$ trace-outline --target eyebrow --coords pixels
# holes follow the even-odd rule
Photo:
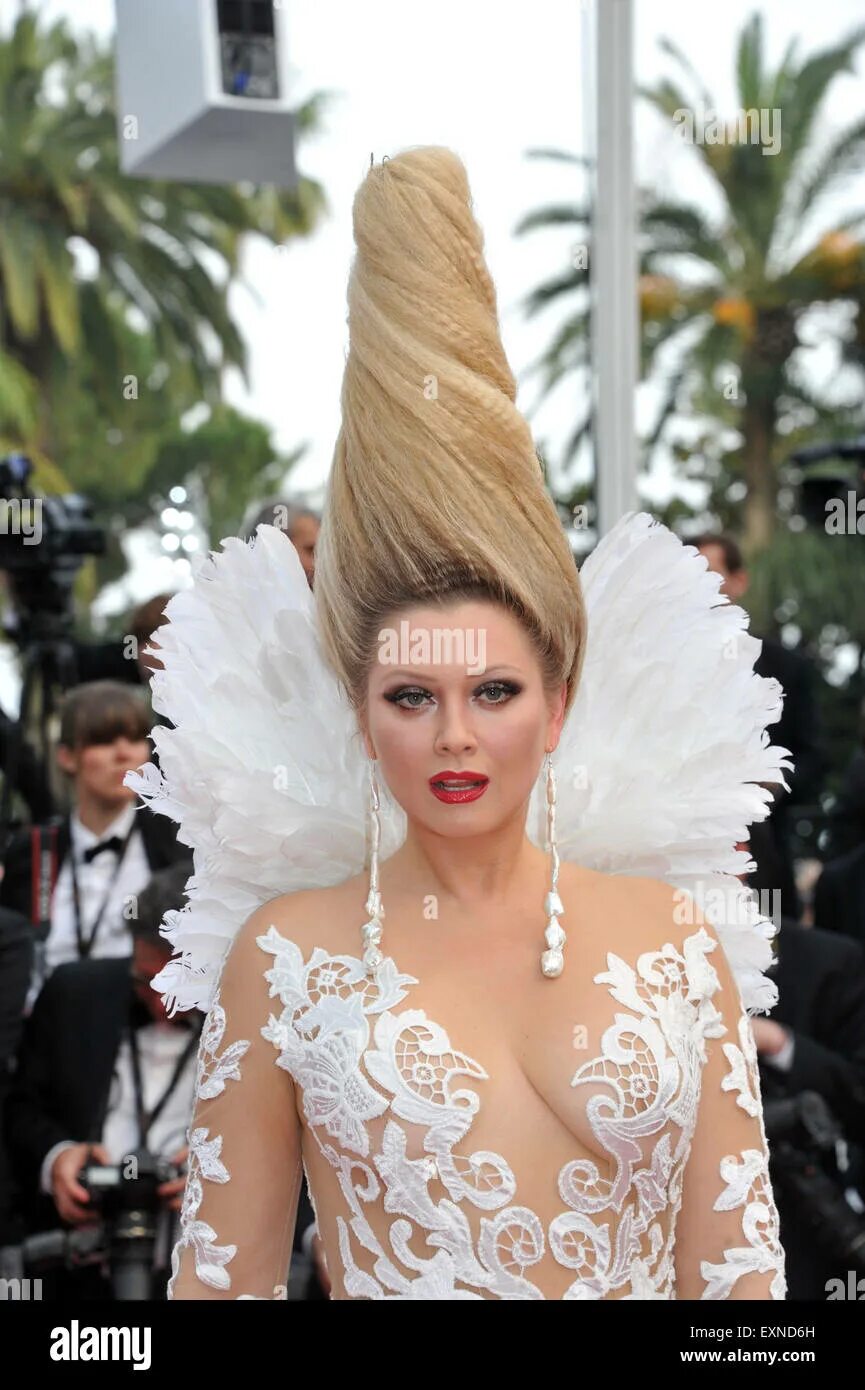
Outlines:
[[[485,667],[484,672],[476,673],[466,673],[466,681],[490,680],[492,672],[510,672],[516,675],[524,676],[523,672],[518,668],[505,663]],[[434,681],[437,677],[427,675],[423,672],[416,669],[408,671],[403,668],[396,668],[383,679],[397,679],[418,681],[423,680]]]

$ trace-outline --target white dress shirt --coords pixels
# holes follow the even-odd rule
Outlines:
[[[781,1071],[789,1071],[792,1067],[795,1050],[795,1038],[792,1029],[786,1025],[781,1025],[786,1035],[786,1039],[781,1049],[776,1054],[762,1054],[762,1060]]]
[[[101,1140],[112,1162],[118,1163],[139,1147],[139,1136],[132,1057],[128,1037],[125,1032],[116,1057]],[[136,1029],[144,1107],[148,1112],[156,1105],[169,1084],[176,1065],[191,1036],[190,1030],[165,1022],[155,1021]],[[165,1105],[148,1130],[145,1147],[152,1153],[171,1160],[184,1146],[193,1110],[198,1048],[193,1047],[175,1086]],[[154,1269],[167,1268],[177,1230],[175,1214],[163,1205],[158,1213],[152,1263]],[[44,1193],[51,1195],[51,1173],[56,1158],[64,1150],[74,1146],[75,1140],[63,1140],[51,1147],[41,1164],[40,1187]]]
[[[125,1033],[116,1058],[101,1140],[112,1162],[117,1162],[137,1149],[139,1140],[131,1051],[128,1038]],[[189,1030],[166,1022],[154,1022],[135,1030],[140,1060],[144,1107],[149,1111],[157,1102],[169,1084],[175,1066],[191,1035]],[[193,1106],[197,1049],[193,1049],[173,1092],[148,1132],[147,1146],[151,1153],[170,1159],[184,1146]],[[70,1139],[58,1142],[47,1152],[41,1168],[40,1183],[43,1192],[51,1194],[51,1170],[57,1154],[77,1142]]]
[[[72,877],[72,858],[74,854],[79,893],[83,934],[88,938],[117,864],[117,855],[112,851],[103,851],[89,863],[84,861],[84,851],[101,841],[116,835],[123,839],[134,823],[137,812],[135,801],[131,801],[99,835],[82,824],[76,812],[70,815],[70,845],[60,870],[52,897],[50,929],[32,981],[26,1007],[29,1011],[45,979],[58,965],[78,959]],[[90,954],[91,958],[132,955],[130,899],[137,896],[147,884],[152,874],[139,828],[132,835],[109,897]]]

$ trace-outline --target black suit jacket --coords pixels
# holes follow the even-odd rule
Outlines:
[[[791,1070],[785,1072],[760,1061],[761,1086],[764,1103],[812,1089],[822,1096],[840,1124],[851,1147],[851,1156],[861,1170],[862,1148],[865,1143],[865,950],[856,942],[783,918],[776,943],[777,962],[768,973],[778,983],[779,1001],[770,1017],[791,1027],[796,1042]],[[785,1248],[789,1299],[826,1299],[826,1281],[835,1276],[846,1278],[846,1271],[817,1246],[801,1207],[801,1199],[785,1190],[782,1175],[772,1174],[780,1222],[781,1243]]]
[[[827,863],[824,867],[815,887],[814,914],[816,924],[824,931],[839,934],[853,939],[865,948],[865,843]]]
[[[20,1040],[26,994],[29,986],[34,952],[33,935],[29,922],[21,915],[0,907],[0,1074],[5,1078],[11,1070]]]
[[[113,957],[70,962],[57,967],[45,983],[24,1026],[15,1075],[12,1082],[6,1110],[7,1138],[15,1169],[26,1193],[37,1194],[40,1166],[49,1149],[60,1140],[100,1141],[115,1060],[134,997],[130,975],[131,957]]]
[[[24,1026],[15,1070],[5,1108],[4,1130],[24,1225],[31,1230],[60,1225],[53,1202],[39,1192],[40,1166],[51,1147],[62,1140],[99,1142],[117,1054],[134,997],[130,977],[131,957],[78,960],[58,966],[45,983]]]
[[[852,757],[830,816],[830,858],[838,857],[852,849],[865,844],[865,749],[859,747]]]
[[[23,1020],[23,1012],[33,961],[33,933],[29,923],[19,915],[0,908],[0,1117],[6,1103],[14,1059],[19,1043]],[[0,1246],[14,1242],[14,1194],[3,1135],[0,1129]]]
[[[779,1000],[770,1017],[792,1028],[795,1040],[793,1064],[787,1073],[763,1063],[761,1070],[766,1079],[766,1090],[778,1094],[797,1094],[805,1090],[816,1090],[827,1102],[846,1132],[847,1139],[865,1145],[865,950],[857,942],[783,918],[777,940],[777,961],[768,973],[778,984]]]
[[[769,728],[771,742],[789,750],[794,769],[785,773],[790,787],[789,793],[778,785],[773,790],[774,800],[770,813],[770,823],[779,873],[775,887],[780,889],[785,915],[799,919],[803,907],[796,886],[791,838],[791,805],[816,801],[827,763],[819,741],[812,665],[809,660],[768,637],[761,637],[762,647],[753,669],[760,675],[780,681],[784,694],[781,718]]]
[[[807,803],[816,800],[826,768],[826,761],[819,738],[817,709],[814,694],[814,673],[812,664],[808,659],[771,638],[761,636],[762,648],[753,668],[760,676],[777,678],[784,690],[783,710],[780,719],[768,728],[771,742],[790,749],[794,768],[785,775],[791,789],[789,795],[781,789],[781,802]]]
[[[5,872],[0,887],[0,906],[5,906],[21,913],[32,921],[32,856],[30,828],[25,828],[17,832],[11,843],[5,862]],[[136,824],[140,829],[147,859],[152,871],[167,867],[181,859],[188,859],[192,870],[192,850],[177,840],[177,826],[169,817],[156,813],[145,803],[136,810]],[[59,823],[57,840],[58,874],[68,853],[71,840],[70,817],[67,813]]]

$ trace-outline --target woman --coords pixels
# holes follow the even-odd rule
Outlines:
[[[159,980],[182,1006],[207,998],[183,1224],[170,1292],[173,1298],[282,1298],[304,1167],[335,1299],[784,1298],[784,1267],[768,1170],[756,1058],[746,1009],[772,1003],[766,931],[740,897],[717,930],[677,881],[727,883],[739,819],[764,817],[770,796],[755,786],[781,772],[761,733],[778,708],[775,693],[749,671],[757,645],[742,631],[724,692],[717,644],[727,615],[706,601],[704,566],[663,529],[630,521],[595,568],[592,649],[580,580],[519,411],[462,163],[450,151],[423,147],[371,168],[357,195],[343,413],[316,560],[316,638],[347,699],[337,700],[308,638],[302,572],[287,540],[263,526],[251,548],[226,542],[225,574],[172,601],[153,696],[178,729],[158,732],[164,782],[141,778],[139,788],[180,821],[197,857],[189,910],[168,923],[181,957]],[[676,728],[687,782],[665,767],[653,726],[665,684],[690,703]],[[357,812],[359,763],[369,767],[370,855],[365,868]],[[581,743],[624,701],[625,718],[575,757]],[[538,773],[546,811],[545,835],[532,842]],[[713,642],[707,712],[694,704]],[[552,754],[569,738],[559,796]],[[596,673],[584,692],[579,681],[588,650]],[[673,614],[675,650],[666,654],[665,611]]]

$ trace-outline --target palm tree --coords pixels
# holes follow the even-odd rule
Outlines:
[[[141,339],[165,400],[181,410],[199,401],[219,405],[223,370],[235,365],[247,380],[246,348],[227,308],[227,293],[236,276],[243,235],[255,232],[276,244],[312,232],[326,204],[320,184],[303,178],[291,192],[131,179],[118,170],[112,56],[91,37],[74,39],[63,20],[43,29],[34,13],[25,9],[0,45],[0,431],[4,444],[28,448],[41,460],[56,457],[60,443],[53,434],[52,387],[59,372],[64,381],[86,355],[90,376],[119,395],[131,332]],[[315,129],[327,94],[316,94],[297,112],[300,135]]]
[[[641,354],[643,375],[674,361],[664,374],[662,403],[645,445],[647,462],[674,419],[702,413],[708,417],[718,464],[727,478],[744,484],[744,542],[749,553],[760,551],[771,541],[778,511],[779,466],[790,445],[790,432],[831,421],[836,429],[843,412],[810,386],[796,361],[805,319],[816,304],[848,304],[856,315],[853,335],[835,329],[843,362],[865,370],[865,207],[842,220],[826,223],[825,204],[845,178],[865,165],[865,117],[826,143],[817,141],[818,118],[828,90],[838,74],[851,71],[855,52],[865,37],[865,26],[801,62],[794,40],[773,72],[764,61],[762,17],[753,14],[739,37],[736,76],[741,112],[780,111],[781,137],[778,152],[768,156],[741,119],[725,123],[721,139],[696,141],[691,146],[721,195],[723,213],[717,222],[689,203],[645,189],[640,192],[640,260]],[[565,295],[577,304],[534,369],[543,371],[541,398],[569,371],[588,371],[588,267],[579,262],[535,289],[524,306],[531,315]],[[640,91],[680,132],[683,112],[717,110],[688,59],[668,40],[661,44],[686,77],[688,92],[669,79]],[[590,241],[591,208],[587,205],[543,208],[524,218],[517,231],[552,225],[573,225],[576,241]],[[569,441],[564,462],[570,464],[589,421],[583,418]],[[722,432],[732,427],[741,441],[731,449]],[[560,152],[534,151],[540,155],[580,161]]]

